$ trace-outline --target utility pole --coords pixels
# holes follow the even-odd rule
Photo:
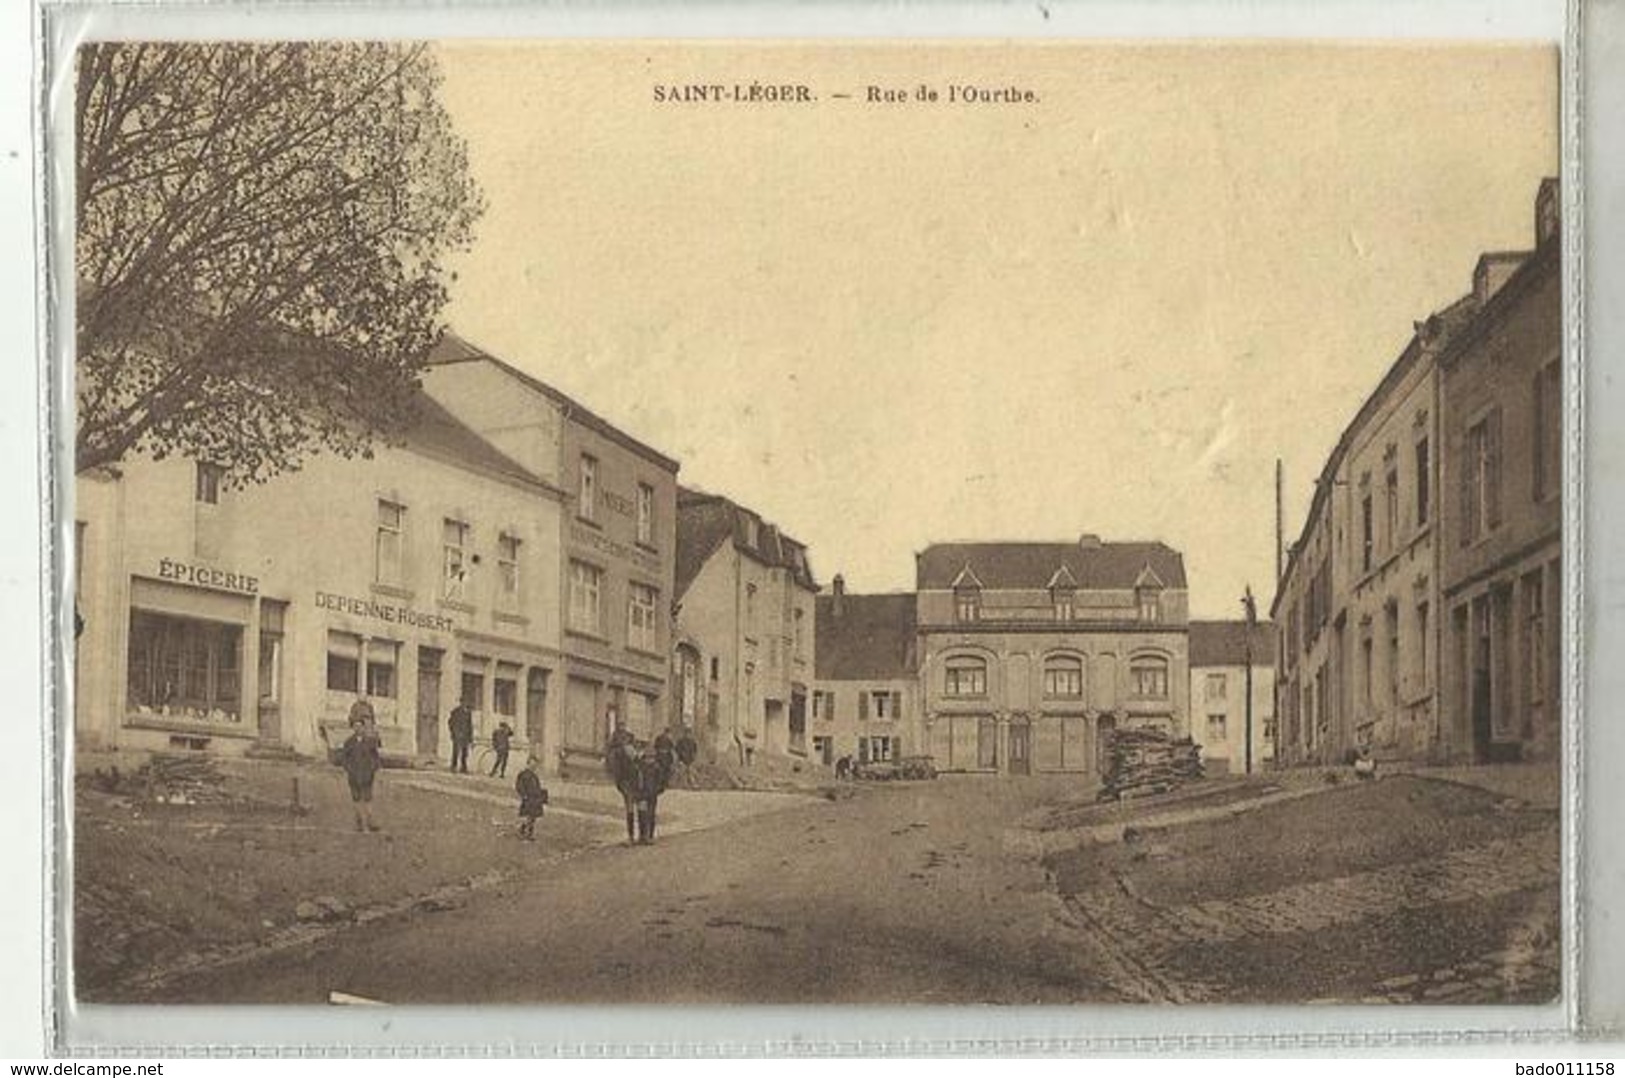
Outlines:
[[[1281,458],[1277,458],[1275,465],[1275,582],[1278,591],[1283,572],[1284,533],[1283,512],[1283,463]]]
[[[1244,609],[1245,704],[1245,773],[1251,775],[1254,769],[1253,667],[1252,642],[1253,631],[1257,623],[1256,602],[1248,584],[1241,601]]]

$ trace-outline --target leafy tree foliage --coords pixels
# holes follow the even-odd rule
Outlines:
[[[449,274],[444,258],[468,245],[483,201],[468,171],[466,151],[438,97],[440,69],[428,46],[407,44],[106,43],[82,47],[76,69],[77,471],[112,465],[132,452],[186,455],[220,464],[237,481],[261,481],[321,450],[364,456],[375,438],[390,438],[407,421],[421,363],[438,334]]]

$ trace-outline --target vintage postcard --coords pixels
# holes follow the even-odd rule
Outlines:
[[[72,999],[85,1004],[1148,1004],[1547,1005],[1563,994],[1564,521],[1567,509],[1558,48],[1542,43],[143,42],[84,43],[74,55],[71,745],[66,895]]]

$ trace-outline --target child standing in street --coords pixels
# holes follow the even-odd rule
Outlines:
[[[514,729],[505,721],[501,721],[492,734],[491,741],[496,756],[490,772],[491,777],[505,777]]]
[[[520,836],[527,841],[534,841],[536,820],[542,816],[549,796],[536,771],[538,760],[531,754],[516,779],[516,788],[519,798],[518,814],[521,820],[519,831]]]
[[[371,807],[375,775],[381,768],[381,745],[374,717],[369,707],[364,713],[354,715],[351,721],[352,733],[340,749],[340,763],[346,773],[355,810],[357,831],[378,831],[380,827],[372,820]]]

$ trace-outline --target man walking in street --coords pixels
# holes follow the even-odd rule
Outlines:
[[[473,723],[471,710],[465,700],[457,704],[451,711],[448,724],[452,741],[452,751],[451,772],[468,774],[468,756],[473,737]]]

